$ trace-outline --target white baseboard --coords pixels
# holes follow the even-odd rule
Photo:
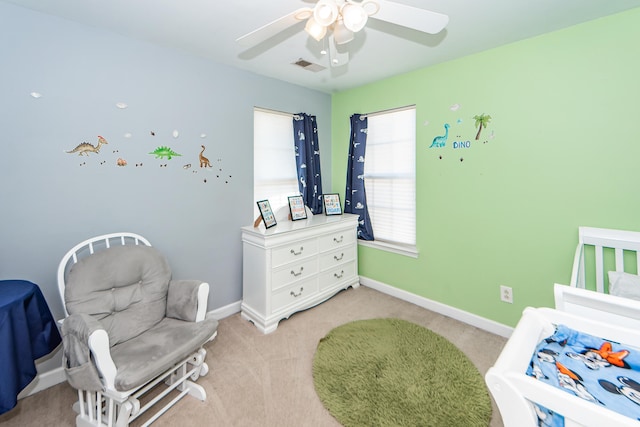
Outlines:
[[[32,395],[53,386],[66,381],[65,373],[62,367],[59,367],[45,372],[39,373],[31,383],[30,383],[19,393],[18,398],[19,399]]]
[[[394,297],[414,304],[421,307],[452,318],[492,333],[506,338],[510,337],[514,329],[508,326],[444,304],[423,297],[391,286],[366,277],[360,276],[360,283],[364,286],[371,288]]]
[[[228,317],[241,311],[241,306],[242,300],[232,303],[214,310],[207,312],[207,316],[213,317],[219,320]]]

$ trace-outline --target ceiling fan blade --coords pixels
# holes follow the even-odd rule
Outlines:
[[[437,34],[445,28],[449,21],[448,15],[397,3],[386,0],[377,0],[380,5],[379,11],[369,17],[371,18],[387,22],[431,34]]]
[[[236,39],[236,42],[245,47],[252,47],[274,36],[292,26],[310,17],[313,13],[313,8],[300,8],[259,28]]]
[[[339,67],[347,64],[349,60],[349,55],[348,51],[340,52],[338,51],[336,43],[332,32],[328,37],[329,49],[329,55],[330,63],[331,67]]]

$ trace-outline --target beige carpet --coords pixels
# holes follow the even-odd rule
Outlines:
[[[156,422],[153,426],[173,426],[296,427],[305,426],[330,427],[339,425],[324,408],[315,393],[312,376],[312,361],[317,342],[333,328],[349,321],[381,317],[396,317],[422,325],[447,338],[467,354],[483,375],[494,362],[506,342],[503,338],[367,288],[362,286],[340,293],[319,306],[297,314],[282,322],[274,333],[265,336],[237,314],[221,320],[216,340],[206,346],[210,373],[198,381],[207,391],[207,402],[201,402],[187,396]],[[20,400],[16,408],[0,417],[2,427],[21,426],[73,426],[75,415],[70,406],[76,399],[76,392],[65,383]],[[490,427],[498,427],[503,425],[495,404]]]

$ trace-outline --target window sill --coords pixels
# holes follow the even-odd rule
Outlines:
[[[406,256],[414,258],[418,258],[419,253],[416,247],[417,246],[395,244],[393,243],[378,241],[369,241],[358,239],[358,245],[369,247],[389,252]]]

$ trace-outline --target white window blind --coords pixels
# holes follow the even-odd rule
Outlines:
[[[284,113],[254,108],[254,213],[257,218],[259,212],[255,203],[260,200],[268,199],[274,212],[280,208],[288,205],[288,196],[299,194],[295,157],[295,149],[294,145],[292,115]]]
[[[415,246],[416,240],[415,141],[416,126],[415,106],[401,109],[369,114],[368,123],[366,154],[364,169],[367,204],[376,241],[409,246]]]

